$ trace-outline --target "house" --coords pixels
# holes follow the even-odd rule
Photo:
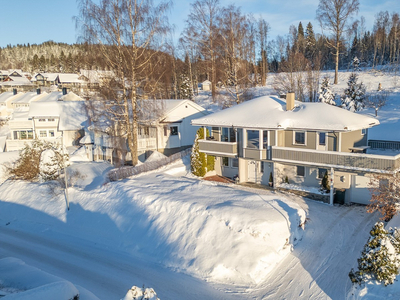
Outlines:
[[[367,154],[368,144],[367,137],[368,129],[380,123],[375,118],[350,112],[346,110],[323,103],[305,103],[294,101],[294,94],[289,94],[286,101],[274,96],[268,96],[257,98],[219,112],[192,121],[192,125],[210,128],[210,136],[198,142],[200,151],[216,157],[216,169],[218,174],[233,178],[237,176],[239,181],[269,185],[270,176],[274,188],[282,188],[297,187],[317,190],[325,173],[329,175],[333,187],[329,196],[329,201],[332,205],[334,199],[334,188],[337,197],[342,196],[346,202],[367,204],[370,198],[369,185],[373,173],[392,173],[397,171],[400,164],[400,154],[385,155]]]
[[[32,77],[31,82],[38,87],[47,87],[58,84],[58,78],[59,74],[57,73],[37,73]]]
[[[42,98],[47,95],[49,94],[45,92],[42,93],[39,88],[36,92],[28,92],[19,94],[19,96],[12,99],[11,102],[12,109],[22,109],[29,110],[30,103],[33,101],[36,101]]]
[[[12,91],[11,90],[16,88],[20,90],[27,90],[31,89],[34,85],[30,82],[31,77],[30,73],[24,72],[20,70],[12,70],[14,71],[9,71],[7,75],[6,76],[4,72],[2,77],[1,75],[0,86],[4,89],[8,90]]]
[[[23,94],[19,93],[18,93],[16,89],[14,89],[13,92],[5,92],[0,94],[0,118],[6,118],[10,116],[12,112],[13,109],[12,104],[11,104],[14,99],[17,98]]]
[[[211,82],[208,80],[206,80],[199,85],[201,85],[201,89],[204,91],[210,91],[211,89]]]
[[[203,108],[192,101],[181,99],[177,100],[171,99],[165,99],[163,100],[143,100],[144,105],[148,107],[152,105],[156,105],[156,113],[146,117],[142,116],[141,124],[139,124],[138,141],[138,151],[140,160],[144,160],[154,151],[160,152],[168,156],[192,146],[195,138],[198,127],[191,126],[191,121],[197,118],[206,116],[208,114]]]

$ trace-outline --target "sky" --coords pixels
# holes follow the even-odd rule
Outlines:
[[[39,44],[49,40],[71,44],[76,42],[78,36],[73,18],[79,14],[76,0],[15,0],[11,1],[1,0],[0,20],[2,20],[2,29],[0,33],[0,47],[19,44]],[[302,21],[304,29],[309,21],[313,24],[315,32],[320,32],[319,25],[315,18],[319,0],[220,0],[222,5],[234,4],[241,7],[243,12],[253,14],[255,18],[263,17],[271,26],[270,37],[274,38],[278,35],[284,35],[288,33],[289,28],[292,24],[296,26]],[[400,13],[400,0],[360,0],[360,10],[356,18],[365,17],[367,30],[372,30],[375,14],[381,11],[395,11]],[[175,25],[175,35],[177,38],[184,27],[186,17],[190,10],[190,4],[194,1],[184,0],[175,0],[169,16],[170,23]]]

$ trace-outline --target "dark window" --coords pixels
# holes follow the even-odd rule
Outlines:
[[[235,132],[233,128],[222,128],[221,139],[221,141],[228,142],[236,142],[236,137]]]
[[[261,163],[261,167],[260,170],[261,168],[260,172],[263,173],[264,173],[264,162],[259,162]]]
[[[266,149],[268,145],[268,131],[264,130],[263,133],[263,149]]]
[[[13,133],[14,137],[14,140],[17,140],[18,138],[18,131],[14,131]]]
[[[318,178],[321,179],[322,179],[327,171],[327,170],[322,168],[318,168]]]
[[[305,132],[295,132],[295,144],[298,144],[305,145]]]
[[[170,128],[170,135],[178,135],[178,126],[173,126],[171,127]]]
[[[297,176],[301,176],[304,177],[305,175],[305,167],[303,166],[297,166],[297,168],[296,172]]]
[[[319,135],[319,145],[326,145],[326,133],[322,132],[320,132]]]
[[[238,159],[236,158],[232,158],[231,161],[231,166],[234,168],[238,168]]]
[[[247,148],[259,149],[259,131],[257,130],[247,130]]]
[[[229,167],[229,158],[227,157],[222,157],[222,165],[227,167],[228,165]]]

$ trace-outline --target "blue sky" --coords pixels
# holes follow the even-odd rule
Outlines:
[[[39,43],[50,40],[72,44],[76,41],[77,36],[73,19],[78,13],[77,5],[75,0],[0,0],[0,19],[2,23],[2,28],[0,32],[0,47],[4,47],[8,44],[14,45],[18,44]],[[304,26],[311,21],[317,33],[320,27],[315,19],[315,14],[319,1],[315,0],[220,0],[222,5],[227,5],[233,3],[241,7],[243,12],[252,13],[257,19],[260,15],[270,24],[271,30],[270,35],[273,39],[277,35],[286,35],[291,24],[297,25],[301,21]],[[400,13],[400,0],[360,0],[360,10],[357,17],[364,16],[367,22],[367,31],[372,29],[375,14],[382,10],[395,11]],[[189,12],[191,1],[181,0],[175,0],[170,15],[170,23],[175,24],[177,36],[184,26],[184,22]]]

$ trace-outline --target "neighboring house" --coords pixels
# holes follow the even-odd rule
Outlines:
[[[158,105],[157,110],[157,116],[149,117],[139,125],[138,140],[138,147],[139,159],[143,161],[153,151],[158,151],[168,156],[192,146],[195,138],[198,127],[191,126],[191,120],[202,117],[208,114],[203,108],[192,101],[188,100],[183,100],[165,99],[167,100],[144,100],[146,106],[150,101],[153,105],[155,101]]]
[[[31,82],[37,86],[38,87],[47,87],[58,84],[58,78],[59,74],[57,73],[37,73],[32,77]]]
[[[210,91],[211,89],[211,82],[208,80],[206,80],[199,85],[201,85],[201,89],[204,91]]]
[[[36,101],[48,95],[49,94],[45,92],[41,93],[40,89],[38,89],[37,92],[29,92],[18,94],[19,96],[14,98],[11,102],[12,108],[13,109],[22,109],[29,110],[30,103],[33,101]]]
[[[16,88],[20,90],[27,90],[31,89],[34,85],[30,82],[31,77],[30,73],[24,72],[20,70],[13,70],[15,71],[10,71],[7,76],[5,76],[5,72],[1,78],[0,83],[0,87],[7,90],[11,90]]]
[[[12,105],[12,101],[22,95],[22,93],[17,93],[17,91],[15,88],[13,92],[5,92],[0,94],[0,116],[1,118],[5,118],[9,117],[12,113],[13,108]]]
[[[84,70],[82,69],[78,78],[80,81],[85,82],[86,86],[90,89],[96,89],[104,84],[111,79],[115,77],[113,72],[111,71],[97,70]]]
[[[340,190],[346,202],[367,204],[370,198],[369,183],[373,173],[395,173],[400,163],[400,155],[377,155],[365,153],[368,148],[367,135],[368,128],[380,124],[375,118],[350,112],[346,110],[323,103],[305,103],[294,101],[294,94],[288,94],[288,101],[271,96],[257,98],[200,119],[192,120],[193,125],[211,128],[211,136],[199,142],[200,151],[216,157],[216,169],[218,174],[233,178],[237,176],[239,181],[269,185],[269,179],[272,174],[274,187],[285,186],[286,176],[290,184],[302,187],[319,187],[324,173],[328,172],[334,188]],[[330,202],[333,203],[333,191],[330,196]]]
[[[77,89],[83,86],[86,86],[86,82],[84,80],[80,80],[79,77],[81,76],[77,74],[67,73],[60,73],[58,76],[58,87],[61,88],[73,89]]]

